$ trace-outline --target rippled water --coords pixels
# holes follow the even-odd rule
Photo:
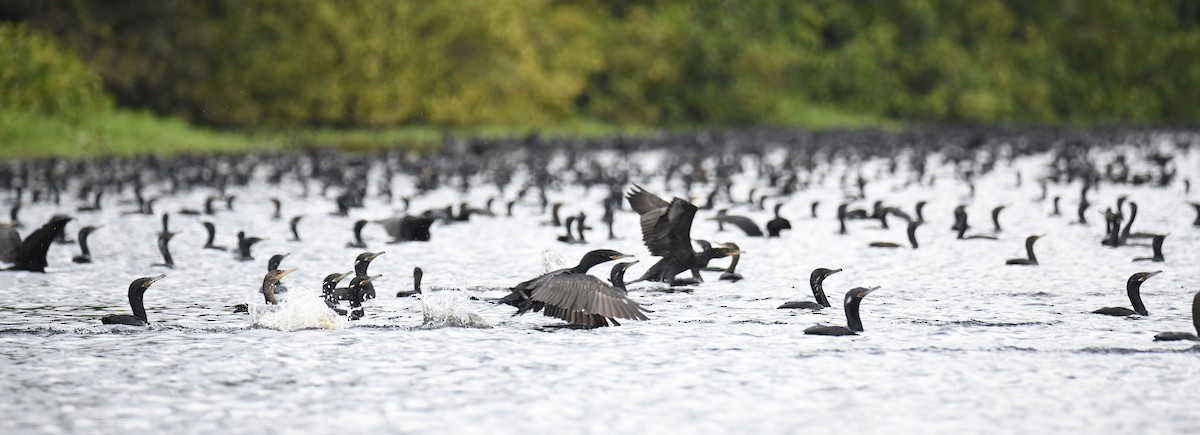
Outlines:
[[[886,178],[868,186],[867,195],[910,210],[917,200],[929,200],[919,250],[868,250],[868,241],[904,241],[901,224],[885,232],[874,222],[852,222],[850,235],[838,237],[832,208],[843,195],[835,180],[795,196],[782,210],[796,228],[777,240],[756,239],[717,230],[707,210],[698,214],[693,236],[737,243],[744,249],[739,283],[716,282],[716,272],[692,294],[654,292],[656,285],[636,285],[631,295],[654,311],[649,321],[595,330],[542,330],[559,321],[537,315],[510,317],[514,310],[471,299],[501,296],[504,289],[542,272],[542,251],[552,248],[573,264],[585,251],[605,247],[640,256],[631,278],[653,263],[640,242],[634,213],[617,215],[618,240],[604,241],[599,218],[603,192],[571,187],[550,196],[567,203],[564,215],[585,209],[597,227],[587,245],[564,245],[533,204],[517,206],[516,217],[476,217],[469,224],[435,225],[432,242],[388,245],[381,227],[367,227],[369,248],[388,251],[370,266],[381,298],[370,302],[362,322],[312,320],[326,314],[301,296],[315,293],[324,274],[349,271],[357,251],[345,248],[353,219],[397,216],[398,207],[372,198],[349,218],[329,217],[333,200],[300,197],[259,183],[239,192],[235,211],[217,214],[218,244],[233,245],[237,229],[269,238],[255,247],[256,262],[237,262],[230,253],[202,250],[204,231],[197,218],[173,214],[175,270],[155,268],[157,216],[122,216],[116,198],[101,213],[80,214],[67,230],[73,235],[82,224],[105,224],[91,238],[95,264],[73,265],[74,244],[51,248],[49,273],[0,272],[0,369],[0,430],[7,432],[269,432],[740,432],[1017,432],[1194,433],[1200,430],[1200,351],[1190,343],[1154,343],[1154,332],[1191,330],[1190,297],[1197,290],[1198,234],[1183,190],[1106,185],[1094,196],[1089,226],[1071,224],[1079,186],[1053,186],[1067,216],[1052,218],[1033,181],[1017,188],[1007,167],[980,180],[975,198],[943,168],[936,187],[904,187],[901,178]],[[784,301],[810,299],[806,278],[814,267],[845,268],[825,282],[834,302],[851,286],[881,285],[862,305],[866,333],[852,338],[804,336],[801,330],[816,323],[845,324],[840,307],[818,313],[774,309]],[[1126,194],[1142,205],[1134,230],[1168,233],[1165,263],[1131,263],[1132,257],[1149,255],[1149,248],[1102,248],[1103,218],[1096,213]],[[283,266],[300,268],[284,280],[293,290],[290,312],[270,321],[230,312],[233,304],[253,302],[270,254],[291,252]],[[168,276],[146,292],[151,329],[99,326],[102,315],[128,312],[125,293],[131,279],[165,272]],[[1132,272],[1164,269],[1142,287],[1150,317],[1125,319],[1088,314],[1094,308],[1128,305],[1123,283]],[[951,209],[968,202],[973,226],[986,231],[992,206],[1006,204],[1000,241],[954,241]],[[482,186],[465,196],[447,189],[413,200],[416,211],[466,200],[479,204],[497,192]],[[301,243],[290,242],[286,221],[270,219],[269,196],[284,196],[284,215],[304,214]],[[1022,256],[1025,235],[1047,234],[1038,244],[1039,268],[1003,266],[1006,258]],[[412,266],[424,268],[428,301],[390,296],[410,287]],[[209,191],[158,201],[160,211],[198,206]],[[56,211],[48,205],[31,205],[22,214],[23,222],[41,222]],[[1036,155],[1016,163],[1030,181],[1049,158]],[[1183,155],[1176,160],[1182,178],[1194,178],[1200,159]],[[475,314],[492,328],[462,328],[447,320]],[[809,200],[822,200],[821,220],[807,219]],[[733,211],[765,222],[770,213],[744,207]],[[650,180],[646,187],[665,196],[678,192]],[[745,197],[749,184],[735,185],[734,197]],[[609,264],[592,271],[607,278]]]

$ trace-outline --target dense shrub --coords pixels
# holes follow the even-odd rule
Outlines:
[[[76,54],[59,46],[53,37],[16,25],[0,22],[0,112],[31,112],[72,117],[88,112],[107,109],[111,104],[111,99],[104,91],[101,80],[79,58]]]

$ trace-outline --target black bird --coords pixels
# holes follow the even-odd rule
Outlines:
[[[44,272],[47,265],[46,255],[52,242],[72,218],[64,215],[55,215],[44,225],[30,234],[22,241],[14,229],[5,229],[6,235],[0,235],[0,261],[12,263],[14,265],[4,270],[19,270],[35,272]]]
[[[622,293],[628,293],[624,282],[624,276],[627,269],[639,261],[635,260],[630,262],[618,263],[611,269],[609,281],[614,288]]]
[[[587,215],[581,211],[577,216],[575,222],[578,234],[577,242],[581,244],[585,244],[588,242],[586,240],[585,231],[592,229],[588,226],[586,224]]]
[[[558,241],[571,244],[578,243],[577,239],[574,236],[573,229],[574,231],[574,223],[577,217],[573,216],[568,216],[565,220],[565,225],[562,225],[567,234],[556,237]]]
[[[202,249],[211,249],[224,251],[227,248],[223,246],[218,246],[214,244],[216,232],[215,225],[211,222],[207,221],[203,221],[202,224],[206,230],[206,242]]]
[[[779,237],[782,230],[788,229],[792,229],[792,227],[789,220],[780,216],[780,210],[783,204],[776,204],[774,208],[774,217],[772,220],[768,221],[766,225],[768,237]]]
[[[263,240],[262,238],[256,237],[247,237],[243,231],[239,231],[237,236],[238,240],[238,250],[236,259],[240,261],[250,261],[254,259],[251,254],[251,249],[253,245]]]
[[[880,287],[873,287],[867,288],[861,287],[857,287],[847,292],[844,301],[844,307],[847,319],[847,326],[823,325],[816,325],[805,329],[804,334],[811,335],[841,336],[854,335],[864,331],[859,312],[859,308],[862,300],[869,294]]]
[[[1134,262],[1144,261],[1161,262],[1165,261],[1162,251],[1162,246],[1165,239],[1166,235],[1154,235],[1152,242],[1153,257],[1138,257],[1133,259]]]
[[[729,265],[720,276],[719,280],[736,282],[742,280],[743,276],[736,272],[736,268],[738,264],[741,254],[744,253],[735,243],[725,243],[724,246],[734,251],[730,256],[732,259]]]
[[[744,216],[728,214],[726,209],[721,209],[718,214],[710,219],[716,221],[720,224],[730,224],[737,227],[750,237],[762,237],[763,233],[756,223],[749,218]]]
[[[353,230],[354,240],[346,244],[346,248],[366,249],[367,246],[362,236],[362,230],[368,222],[367,220],[359,220],[354,223]]]
[[[1196,214],[1196,218],[1194,220],[1192,224],[1193,226],[1200,227],[1200,203],[1193,202],[1188,203],[1192,206]]]
[[[601,249],[588,252],[575,267],[553,271],[519,284],[511,289],[511,293],[499,301],[518,307],[518,311],[513,315],[542,311],[544,315],[561,319],[572,325],[587,327],[601,327],[617,324],[615,319],[647,320],[645,309],[618,290],[587,273],[595,265],[629,256],[613,250]]]
[[[152,265],[154,266],[162,266],[170,268],[174,268],[175,266],[173,259],[169,251],[169,241],[177,234],[173,232],[167,232],[163,233],[160,233],[157,240],[157,247],[163,259],[163,263],[158,263]]]
[[[393,238],[389,243],[395,243],[407,241],[429,241],[431,238],[430,228],[436,219],[430,215],[423,215],[421,216],[409,216],[390,218],[374,221],[384,227],[389,236]]]
[[[1163,332],[1155,335],[1155,341],[1179,341],[1183,340],[1196,341],[1200,341],[1199,333],[1200,335],[1200,291],[1193,298],[1192,309],[1193,325],[1196,329],[1196,333],[1188,332]]]
[[[116,324],[134,326],[147,326],[149,323],[143,302],[144,293],[152,284],[165,277],[165,275],[159,275],[154,277],[145,277],[134,280],[130,285],[128,291],[128,300],[134,315],[124,314],[113,314],[107,315],[101,318],[101,324]]]
[[[842,271],[842,269],[837,269],[817,268],[812,271],[809,282],[811,290],[817,302],[807,301],[790,301],[785,303],[778,307],[778,309],[805,309],[818,310],[831,306],[823,289],[823,281],[831,275]]]
[[[991,214],[994,227],[994,232],[998,233],[1002,231],[1002,228],[1000,224],[999,219],[1000,214],[1007,206],[1001,205],[994,208]]]
[[[365,316],[363,304],[366,300],[374,298],[374,289],[371,283],[374,280],[382,276],[378,274],[371,276],[355,276],[351,281],[348,288],[350,305],[350,309],[348,316],[348,320],[359,320]]]
[[[419,267],[414,267],[413,274],[413,290],[399,291],[396,296],[399,297],[408,297],[419,294],[422,294],[421,284],[423,276],[423,270]]]
[[[734,250],[724,246],[709,247],[698,253],[692,250],[690,232],[697,207],[678,197],[668,202],[636,185],[627,197],[632,209],[639,214],[644,243],[652,255],[663,258],[649,268],[645,274],[635,282],[645,280],[673,283],[675,276],[684,271],[691,270],[695,281],[701,281],[699,271],[712,259],[732,255]]]
[[[563,204],[561,203],[554,203],[551,209],[551,220],[542,224],[544,225],[548,225],[557,227],[562,225],[562,220],[560,219],[559,212]]]
[[[814,219],[818,217],[817,211],[820,204],[820,201],[813,201],[810,205],[810,217]]]
[[[379,256],[385,254],[384,250],[377,253],[366,252],[359,254],[356,258],[354,266],[355,277],[367,277],[370,262]],[[360,284],[363,286],[363,292],[365,299],[374,299],[376,296],[376,291],[369,280]]]
[[[274,290],[275,286],[281,278],[297,270],[298,269],[290,269],[288,270],[274,270],[268,271],[265,275],[259,291],[264,295],[265,304],[278,305],[279,302],[276,294]]]
[[[292,241],[302,241],[298,232],[298,223],[302,220],[303,216],[299,215],[293,217],[290,221],[289,227],[291,231],[292,237]]]
[[[270,198],[270,200],[274,206],[274,211],[272,215],[272,219],[281,219],[281,210],[282,204],[280,199],[276,198]]]
[[[326,276],[323,281],[322,286],[322,297],[327,306],[339,315],[347,315],[346,310],[341,309],[337,306],[340,300],[350,299],[348,289],[344,288],[340,289],[336,287],[343,279],[354,274],[353,272],[347,272],[345,273],[333,273]]]
[[[1060,206],[1061,196],[1055,196],[1052,201],[1053,208],[1050,216],[1061,216]]]
[[[1161,270],[1152,272],[1139,272],[1131,275],[1127,281],[1127,294],[1133,307],[1132,310],[1126,307],[1109,307],[1103,308],[1093,311],[1093,313],[1114,316],[1127,316],[1136,315],[1146,316],[1149,314],[1142,301],[1140,293],[1140,288],[1142,284],[1151,277],[1163,272]]]
[[[86,226],[81,228],[78,234],[77,239],[81,251],[80,255],[73,257],[72,261],[76,263],[91,263],[92,261],[87,239],[92,232],[101,227],[102,226]]]
[[[917,249],[919,246],[916,236],[916,229],[923,224],[919,221],[913,221],[908,224],[906,233],[910,245],[912,249]],[[867,246],[878,248],[899,248],[903,246],[893,242],[872,242]]]
[[[1026,258],[1015,258],[1006,260],[1006,265],[1029,265],[1034,266],[1038,265],[1038,261],[1036,257],[1033,249],[1035,242],[1044,236],[1036,235],[1032,235],[1026,238],[1025,245],[1027,256]]]
[[[290,253],[285,253],[283,254],[276,254],[271,256],[268,261],[267,266],[268,271],[281,269],[279,267],[284,259],[290,255]],[[274,287],[275,294],[286,293],[287,289],[281,280],[277,280]]]

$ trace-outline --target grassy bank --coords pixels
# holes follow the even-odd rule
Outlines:
[[[270,151],[316,147],[330,147],[350,151],[369,150],[398,146],[422,150],[436,149],[446,134],[468,137],[524,136],[535,132],[547,136],[569,136],[588,137],[651,134],[661,129],[641,126],[620,126],[584,119],[571,119],[551,127],[495,125],[448,128],[432,126],[407,126],[379,129],[352,129],[348,130],[307,128],[286,130],[229,131],[197,127],[179,119],[159,117],[144,111],[115,110],[71,118],[25,113],[0,113],[0,158],[120,156],[198,152],[232,153],[252,151]],[[832,109],[798,105],[782,108],[779,118],[770,124],[820,128],[847,126],[891,126],[896,124],[870,117],[854,115]],[[685,131],[702,126],[677,126],[665,130]]]

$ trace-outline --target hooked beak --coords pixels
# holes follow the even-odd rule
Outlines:
[[[148,288],[149,287],[154,283],[164,278],[165,278],[165,274],[161,274],[159,275],[151,278],[147,281],[143,283],[142,287],[144,288]]]
[[[387,251],[382,251],[378,252],[371,255],[366,259],[369,261],[374,259],[379,256],[384,254]]]
[[[616,254],[611,256],[610,255],[610,260],[616,260],[624,258],[629,258],[633,257],[633,255],[625,254]]]
[[[839,269],[841,268],[837,269],[833,269],[826,273],[826,277],[827,276],[838,273],[843,271],[843,269]]]
[[[868,287],[861,290],[860,289],[859,296],[860,298],[864,297],[871,293],[880,289],[880,286],[875,286],[871,287]]]
[[[343,280],[348,276],[352,275],[355,273],[352,271],[344,273],[343,273],[339,275],[335,281],[335,284],[339,283]]]
[[[281,278],[299,269],[295,269],[291,269],[280,271],[280,272],[277,276],[277,278]]]
[[[378,275],[369,276],[365,278],[360,282],[364,284],[371,282],[371,281],[380,277],[384,275],[380,274],[376,274]]]
[[[1159,271],[1150,272],[1143,276],[1140,280],[1140,282],[1143,282],[1149,279],[1149,278],[1159,274],[1163,272],[1162,270],[1157,270]]]

